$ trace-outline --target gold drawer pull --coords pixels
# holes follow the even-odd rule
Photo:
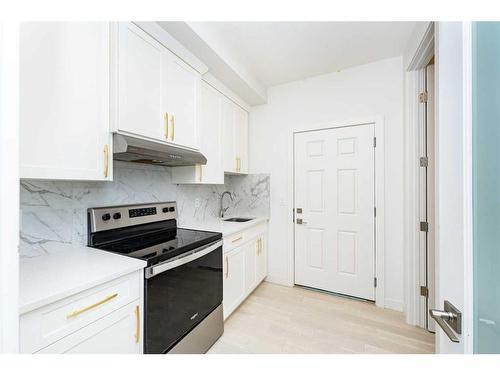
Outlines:
[[[135,342],[138,343],[139,343],[140,337],[140,310],[139,305],[136,305],[135,313],[136,319],[136,325]]]
[[[232,240],[231,242],[234,243],[239,241],[242,240],[243,237],[241,236],[237,238]]]
[[[171,116],[172,129],[171,140],[174,141],[175,135],[175,118],[173,114]]]
[[[85,312],[101,305],[113,299],[118,296],[118,292],[107,297],[100,301],[86,307],[72,312],[65,317],[68,319],[73,318]]]
[[[165,136],[166,140],[168,140],[169,128],[169,117],[168,112],[165,112],[164,118],[165,122]]]
[[[226,266],[226,272],[225,276],[227,280],[228,277],[229,269],[228,256],[225,256]]]

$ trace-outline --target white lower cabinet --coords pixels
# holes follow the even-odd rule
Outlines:
[[[142,349],[140,317],[141,308],[139,299],[125,306],[104,317],[76,332],[37,352],[37,353],[56,354],[60,353],[77,354],[116,354],[133,353],[138,354],[142,353]]]
[[[245,247],[239,247],[224,255],[224,269],[223,292],[223,296],[224,318],[227,318],[232,311],[244,300],[246,292],[245,283]]]
[[[143,353],[143,271],[140,270],[86,290],[20,315],[20,353],[123,353]]]
[[[225,320],[238,307],[267,276],[267,247],[266,243],[267,235],[267,226],[263,224],[257,228],[252,228],[246,231],[236,234],[225,240],[224,259],[223,299],[224,315]]]

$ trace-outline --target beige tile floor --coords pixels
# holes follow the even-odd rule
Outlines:
[[[297,287],[291,288],[263,282],[225,322],[225,332],[210,350],[208,354],[278,353],[435,353],[434,335],[420,328],[411,326],[406,324],[402,313],[391,310],[378,308],[373,303],[363,302]]]

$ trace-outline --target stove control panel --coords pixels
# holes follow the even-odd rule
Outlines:
[[[105,230],[121,228],[129,226],[150,223],[160,221],[177,219],[177,211],[176,202],[163,202],[155,203],[124,206],[97,207],[88,209],[88,214],[89,228],[91,232],[97,232]]]

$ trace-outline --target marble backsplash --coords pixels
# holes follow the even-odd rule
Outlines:
[[[270,175],[261,174],[242,176],[225,176],[225,185],[177,185],[172,183],[170,168],[129,163],[114,162],[114,182],[49,181],[35,180],[22,180],[20,186],[21,216],[20,253],[21,257],[31,257],[48,253],[43,244],[52,241],[85,245],[87,241],[87,224],[86,211],[88,207],[166,201],[177,201],[178,205],[179,224],[216,219],[219,214],[221,193],[230,190],[232,199],[225,197],[225,205],[230,205],[225,216],[269,216],[270,204],[269,198],[270,188]]]

